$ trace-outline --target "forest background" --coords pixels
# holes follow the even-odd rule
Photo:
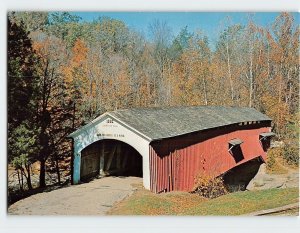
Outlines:
[[[299,127],[299,24],[292,14],[280,13],[270,27],[256,25],[250,16],[246,25],[230,23],[230,19],[223,19],[227,22],[219,35],[214,49],[210,46],[208,37],[200,30],[191,32],[184,26],[177,35],[173,35],[167,22],[155,20],[148,27],[150,37],[146,38],[140,33],[131,29],[122,21],[106,17],[101,17],[91,22],[84,22],[78,16],[65,12],[9,12],[7,26],[7,33],[8,122],[8,163],[17,171],[21,190],[34,188],[31,183],[32,164],[39,162],[39,187],[46,187],[46,171],[54,170],[57,174],[57,182],[61,183],[60,176],[62,170],[70,170],[71,141],[65,137],[73,131],[103,113],[117,109],[139,107],[157,107],[187,105],[215,105],[252,107],[266,114],[273,119],[273,130],[276,134],[276,140],[281,141],[284,146],[277,151],[285,163],[298,165],[299,161],[298,149]],[[26,182],[25,186],[22,181],[24,176]]]

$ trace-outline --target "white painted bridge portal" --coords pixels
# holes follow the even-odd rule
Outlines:
[[[105,113],[91,122],[85,126],[76,131],[68,136],[74,138],[74,150],[73,173],[73,184],[78,184],[81,179],[81,174],[82,151],[86,148],[94,143],[102,140],[104,141],[107,139],[113,140],[117,143],[119,141],[129,145],[137,151],[142,157],[142,162],[143,184],[146,189],[150,189],[150,185],[149,152],[149,144],[151,139],[144,135],[127,125],[123,122],[113,117],[107,113]],[[99,152],[99,169],[99,174],[101,174],[105,168],[104,165],[104,153]]]

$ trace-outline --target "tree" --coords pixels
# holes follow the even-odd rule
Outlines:
[[[28,32],[25,31],[22,21],[19,26],[13,19],[8,18],[8,68],[7,67],[8,75],[8,120],[9,128],[14,128],[18,126],[21,122],[31,117],[32,117],[32,110],[34,106],[31,104],[31,100],[34,93],[34,89],[36,88],[37,80],[34,66],[36,59],[32,48],[32,44],[31,40],[28,36]]]
[[[70,106],[70,102],[65,100],[66,90],[64,83],[62,67],[66,57],[65,44],[59,38],[53,37],[45,37],[38,34],[35,39],[34,47],[39,58],[39,62],[37,65],[37,73],[39,76],[39,89],[37,101],[38,105],[36,113],[37,117],[37,123],[40,130],[38,135],[39,139],[40,148],[38,156],[38,160],[40,163],[40,187],[45,187],[46,162],[51,156],[58,157],[56,151],[61,144],[65,142],[65,137],[72,129],[72,106]],[[59,153],[64,153],[64,151],[60,151]]]
[[[106,17],[99,18],[91,22],[82,22],[76,15],[65,12],[44,13],[40,12],[20,12],[9,14],[8,31],[8,118],[9,160],[15,164],[22,177],[27,174],[26,169],[33,162],[37,160],[41,163],[40,186],[46,186],[45,175],[46,169],[55,169],[60,182],[60,161],[70,156],[70,145],[65,138],[67,134],[105,112],[121,108],[181,105],[213,105],[248,106],[253,107],[270,116],[274,122],[274,129],[279,137],[289,142],[297,138],[293,132],[298,123],[299,89],[298,81],[299,73],[299,31],[291,14],[281,13],[276,19],[271,28],[257,26],[251,18],[245,26],[237,24],[228,24],[220,33],[215,50],[211,45],[208,37],[197,31],[192,33],[185,26],[173,39],[170,27],[164,22],[156,20],[149,25],[149,41],[140,33],[132,30],[122,21]]]
[[[193,35],[193,34],[188,32],[187,26],[185,26],[185,27],[181,29],[178,35],[174,39],[170,48],[170,55],[173,60],[180,58],[180,57],[186,48],[187,49],[189,46],[190,41]]]
[[[264,110],[274,121],[274,127],[279,138],[285,137],[284,135],[290,134],[288,128],[289,122],[294,122],[296,118],[294,113],[298,112],[299,100],[299,63],[298,59],[299,39],[299,28],[293,26],[294,19],[291,14],[285,13],[281,13],[276,19],[272,27],[272,31],[266,30],[266,42],[265,42],[267,49],[267,64],[266,71],[269,88],[267,88],[262,97],[263,102],[262,106]]]
[[[114,19],[107,17],[100,17],[95,20],[90,24],[85,24],[85,28],[89,31],[89,37],[85,36],[84,39],[89,43],[100,42],[103,54],[108,55],[115,53],[120,53],[125,52],[127,47],[129,43],[129,31],[126,25],[122,21]]]
[[[18,11],[20,12],[16,12],[8,13],[9,17],[12,16],[16,22],[18,24],[22,22],[24,25],[25,29],[27,32],[38,31],[45,31],[49,23],[48,19],[49,13],[47,12],[43,12],[23,11]]]
[[[37,142],[36,134],[37,129],[34,124],[35,121],[34,110],[36,106],[34,101],[37,84],[36,70],[34,65],[37,60],[32,47],[32,43],[22,21],[18,25],[13,14],[8,19],[8,69],[7,67],[8,74],[8,161],[12,162],[19,175],[19,171],[21,172],[21,176],[25,175],[27,182],[28,188],[32,189],[30,174],[30,169],[31,163],[35,161],[35,157]],[[27,172],[27,174],[24,172],[24,168]],[[33,121],[29,121],[30,118]]]
[[[239,50],[238,42],[241,40],[239,38],[241,34],[242,28],[240,25],[232,25],[230,26],[229,26],[221,33],[220,38],[217,44],[217,51],[215,52],[219,55],[217,55],[223,64],[222,63],[222,68],[224,65],[224,72],[226,69],[226,74],[223,74],[228,77],[228,81],[230,89],[229,95],[230,94],[231,103],[229,104],[234,104],[235,100],[236,100],[237,94],[236,95],[234,84],[236,80],[236,74],[238,74],[238,69],[235,73],[236,70],[232,70],[239,67],[235,66],[235,62],[236,62],[240,61],[237,59],[233,59],[234,57],[237,58],[238,54],[242,51]]]
[[[294,114],[296,109],[298,109],[298,101],[297,101],[299,94],[299,78],[299,61],[296,54],[299,52],[299,28],[293,28],[293,22],[294,20],[291,14],[285,13],[281,13],[276,19],[273,25],[273,32],[275,36],[273,45],[276,46],[276,51],[274,51],[274,67],[277,71],[278,93],[278,105],[286,105],[287,109],[286,111],[289,111]],[[278,119],[283,118],[287,119],[284,115],[284,112],[280,111],[278,107],[277,117]],[[280,133],[284,133],[280,128],[282,129],[282,125],[276,125]]]
[[[155,105],[163,105],[165,99],[165,94],[164,82],[167,75],[170,69],[169,49],[171,38],[171,29],[166,22],[162,22],[158,20],[154,20],[149,26],[149,30],[153,45],[152,55],[156,63],[156,73],[153,78],[154,87],[154,91],[156,91],[155,96]]]
[[[157,71],[156,62],[152,55],[152,51],[153,47],[147,44],[145,44],[143,48],[142,53],[140,57],[139,65],[137,73],[135,75],[137,76],[136,80],[137,84],[137,97],[135,100],[135,105],[144,107],[155,106],[157,102],[156,97],[158,91],[157,90]]]
[[[198,64],[199,74],[199,79],[201,79],[202,85],[202,91],[205,105],[208,105],[209,101],[209,99],[208,94],[210,89],[208,84],[209,84],[210,79],[211,75],[211,68],[210,70],[211,62],[211,53],[208,42],[208,38],[205,36],[203,37],[198,39],[197,43],[198,43],[199,58],[198,63],[199,64],[200,62],[200,68]]]
[[[36,161],[35,155],[38,153],[38,138],[37,140],[38,130],[30,127],[33,125],[27,121],[23,121],[22,123],[11,132],[8,138],[8,151],[10,152],[9,161],[15,168],[17,170],[18,176],[21,175],[21,177],[25,176],[27,183],[28,189],[30,190],[32,189],[31,178],[31,164]],[[22,191],[23,189],[23,181],[20,185]],[[20,178],[19,181],[20,184]]]
[[[93,116],[92,109],[90,103],[82,101],[86,96],[91,94],[93,88],[93,80],[89,80],[87,65],[87,57],[88,49],[83,41],[77,38],[71,50],[71,53],[69,57],[69,63],[62,66],[64,77],[64,82],[66,86],[67,97],[70,102],[74,107],[74,115],[73,117],[75,122],[80,121],[79,125],[89,120]]]
[[[77,23],[82,19],[78,16],[71,14],[67,12],[55,12],[48,15],[48,25],[46,29],[46,33],[47,32],[49,36],[54,36],[60,39],[65,42],[68,47],[72,47],[77,38],[82,35],[81,25]]]

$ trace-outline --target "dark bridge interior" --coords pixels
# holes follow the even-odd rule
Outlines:
[[[261,164],[263,163],[261,157],[259,157],[254,159],[235,167],[224,174],[223,177],[224,183],[227,188],[230,192],[239,191],[244,191],[249,183],[254,177],[257,173]]]
[[[133,176],[142,177],[143,173],[142,164],[142,157],[134,148],[127,144],[123,142],[115,140],[100,140],[90,145],[81,151],[81,166],[80,175],[82,181],[90,179],[91,177],[102,176],[108,176],[112,175],[117,176]]]

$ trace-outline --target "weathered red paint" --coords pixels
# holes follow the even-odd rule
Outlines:
[[[265,132],[270,132],[270,122],[263,122],[249,125],[234,125],[207,130],[176,137],[153,142],[150,145],[150,181],[150,187],[153,192],[171,191],[175,190],[180,191],[189,191],[193,190],[195,177],[199,174],[204,174],[212,176],[217,176],[241,164],[260,156],[265,160],[266,158],[266,152],[263,148],[259,139],[259,134]],[[242,140],[241,148],[243,157],[241,161],[237,162],[228,150],[229,146],[228,142],[233,138],[238,138]]]

